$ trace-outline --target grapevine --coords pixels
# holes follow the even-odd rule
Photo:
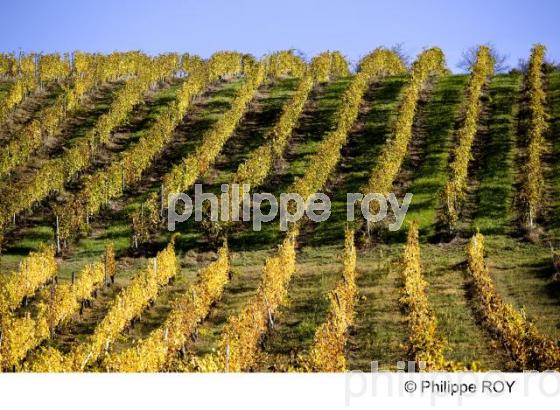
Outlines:
[[[174,166],[170,172],[163,179],[164,187],[167,193],[180,192],[188,190],[195,182],[213,163],[225,143],[231,136],[246,110],[249,103],[254,96],[258,88],[265,79],[265,66],[259,63],[248,71],[246,80],[238,91],[236,96],[231,105],[231,107],[203,137],[203,142],[193,153],[183,159],[180,164]]]
[[[41,86],[48,82],[55,81],[59,81],[70,75],[71,67],[68,54],[63,57],[56,53],[39,55],[39,60],[38,75]]]
[[[0,53],[0,76],[13,77],[17,75],[17,60],[14,54],[6,53]]]
[[[327,54],[323,54],[313,59],[310,68],[306,70],[293,97],[285,106],[279,120],[270,131],[266,138],[268,142],[249,153],[248,157],[238,168],[234,178],[234,183],[241,184],[248,184],[254,188],[262,184],[273,168],[275,160],[282,156],[293,130],[296,125],[316,81],[320,81],[319,77],[321,69],[314,67],[328,61],[327,71],[340,75],[348,75],[348,70],[345,61],[334,57],[326,59]],[[336,68],[330,68],[336,63]]]
[[[230,316],[226,324],[216,353],[209,354],[201,358],[191,358],[189,365],[190,369],[207,372],[214,372],[218,371],[235,372],[246,370],[254,364],[256,355],[258,351],[258,342],[262,336],[268,329],[272,322],[274,314],[278,306],[284,303],[287,295],[287,285],[295,269],[295,238],[297,234],[297,227],[290,231],[275,255],[266,259],[260,284],[254,297],[248,302],[240,313],[234,316]]]
[[[313,58],[310,63],[310,67],[313,77],[319,82],[326,82],[334,78],[345,77],[349,75],[348,63],[342,54],[338,51],[332,52],[327,51],[322,53],[321,53]]]
[[[450,165],[450,175],[442,193],[443,197],[442,201],[444,210],[443,221],[449,228],[454,229],[459,219],[459,210],[464,199],[467,186],[468,165],[472,157],[471,150],[477,130],[477,123],[482,107],[480,98],[483,92],[483,87],[489,77],[493,74],[495,62],[487,46],[481,46],[478,51],[476,61],[473,66],[466,92],[464,103],[465,119],[457,134],[458,143],[454,151],[453,160]]]
[[[291,191],[300,194],[303,198],[307,198],[321,188],[326,182],[330,173],[340,159],[342,146],[345,144],[348,134],[358,115],[360,104],[370,82],[375,78],[384,75],[402,73],[405,68],[403,62],[393,52],[383,49],[378,49],[365,58],[375,62],[363,66],[363,70],[356,74],[342,97],[343,103],[339,111],[335,115],[337,127],[327,135],[320,144],[315,155],[311,160],[309,168],[313,172],[307,172],[303,177],[296,181]]]
[[[521,198],[524,204],[524,217],[529,227],[533,228],[542,207],[541,201],[543,196],[544,186],[544,180],[542,163],[542,156],[545,149],[544,133],[547,131],[547,115],[545,111],[545,93],[543,89],[542,78],[542,69],[546,48],[541,45],[535,45],[532,50],[530,59],[528,72],[525,80],[526,84],[526,92],[528,97],[529,103],[527,158],[524,168]]]
[[[205,356],[201,359],[193,358],[189,364],[193,369],[201,371],[243,371],[251,368],[257,360],[258,346],[259,341],[273,323],[273,316],[280,305],[284,304],[287,293],[287,286],[295,269],[295,244],[299,231],[298,225],[293,225],[277,253],[266,260],[260,285],[254,298],[250,300],[239,314],[229,318],[223,333],[217,353]],[[371,54],[378,64],[370,66],[368,71],[358,73],[352,80],[343,97],[343,104],[336,115],[337,123],[336,129],[325,136],[319,148],[310,161],[306,174],[294,183],[288,191],[297,193],[307,200],[324,185],[328,177],[340,159],[342,146],[346,141],[347,135],[358,114],[359,105],[370,81],[380,75],[403,70],[404,66],[399,58],[391,52],[380,48]]]
[[[403,92],[402,99],[392,133],[392,138],[385,143],[376,165],[372,172],[368,184],[361,189],[365,195],[373,192],[387,194],[390,190],[408,151],[408,147],[412,137],[412,127],[418,100],[422,88],[432,74],[440,74],[444,71],[445,63],[443,52],[438,48],[432,48],[422,52],[417,59],[412,68],[412,76],[410,81]],[[366,66],[372,63],[366,59],[360,66]]]
[[[208,85],[207,72],[205,67],[193,73],[183,84],[177,95],[176,100],[167,107],[157,118],[154,123],[140,139],[136,145],[124,152],[119,161],[113,163],[107,168],[85,178],[83,189],[65,200],[65,205],[58,207],[57,212],[67,234],[78,231],[86,222],[88,216],[97,213],[103,205],[113,198],[119,197],[123,192],[125,184],[129,185],[139,180],[143,172],[152,162],[155,157],[172,138],[174,129],[182,120],[193,99],[197,95]],[[207,138],[223,138],[226,128],[220,128]],[[206,145],[207,149],[214,149],[214,143],[220,143],[211,139],[212,146]],[[255,71],[258,75],[262,74],[262,68]],[[243,98],[249,98],[244,93]],[[243,92],[249,93],[250,89]]]
[[[200,272],[198,282],[192,286],[177,300],[173,304],[173,308],[169,316],[161,326],[150,334],[147,338],[140,341],[135,345],[121,352],[108,355],[104,362],[106,369],[113,372],[159,372],[171,360],[172,356],[186,345],[191,335],[202,320],[207,316],[212,304],[219,299],[227,282],[230,268],[228,247],[224,245],[218,252],[218,259]]]
[[[83,371],[91,363],[96,361],[109,347],[111,342],[125,329],[132,319],[139,316],[150,302],[156,297],[161,287],[168,283],[170,279],[176,275],[178,270],[173,240],[165,249],[157,254],[156,258],[149,261],[146,268],[136,273],[131,282],[115,299],[104,318],[99,322],[94,331],[85,341],[73,346],[70,352],[65,354],[53,348],[42,348],[33,362],[26,364],[25,370],[36,372],[70,372]]]
[[[57,272],[57,264],[55,259],[54,248],[45,246],[40,250],[36,252],[31,252],[27,257],[22,260],[19,270],[11,273],[0,282],[0,316],[7,314],[18,308],[24,298],[32,296],[40,286],[53,279]]]
[[[461,364],[446,360],[444,354],[448,346],[447,341],[437,333],[437,319],[430,306],[426,290],[428,284],[422,276],[417,222],[409,225],[407,241],[404,251],[402,264],[403,268],[404,283],[403,294],[400,301],[407,311],[407,320],[409,331],[409,353],[416,362],[425,366],[421,370],[430,371],[444,371],[463,370]]]
[[[555,341],[542,335],[531,322],[527,320],[524,314],[519,312],[510,304],[505,303],[496,290],[495,286],[484,260],[484,237],[478,232],[471,239],[467,247],[467,260],[469,273],[472,277],[476,299],[479,305],[488,328],[504,345],[510,352],[520,369],[529,369],[541,371],[548,370],[560,370],[560,349]]]
[[[102,261],[87,266],[83,269],[74,283],[62,283],[45,290],[43,300],[39,303],[37,316],[33,319],[28,314],[20,318],[9,316],[3,317],[1,325],[3,337],[0,347],[0,368],[9,369],[16,365],[26,356],[27,352],[41,344],[45,340],[51,337],[55,329],[69,320],[80,308],[80,304],[91,298],[93,292],[102,285],[106,276],[114,276],[114,253],[112,243],[107,249]]]
[[[0,101],[0,124],[2,124],[11,110],[16,106],[38,85],[35,73],[36,69],[35,62],[35,55],[31,54],[32,55],[24,55],[20,56],[17,68],[18,73],[14,82],[8,91],[7,95]],[[9,65],[9,60],[8,63],[4,63],[8,70],[12,69]]]
[[[289,76],[298,78],[303,76],[306,70],[306,64],[302,59],[294,54],[293,50],[286,51],[282,51],[271,54],[265,57],[264,62],[266,66],[268,76],[275,78],[279,78],[283,76]]]
[[[342,278],[334,289],[329,294],[330,303],[326,321],[316,329],[313,345],[310,354],[310,367],[315,371],[328,372],[347,371],[347,365],[344,350],[346,343],[348,328],[352,325],[355,314],[354,309],[357,290],[355,281],[356,275],[356,251],[354,243],[354,234],[353,230],[346,230],[345,241]]]
[[[12,216],[30,207],[35,203],[43,199],[53,191],[57,190],[62,191],[65,183],[77,172],[83,169],[90,163],[94,153],[93,149],[98,144],[107,143],[112,129],[125,120],[128,113],[136,104],[140,102],[144,94],[153,82],[173,73],[177,64],[177,55],[164,55],[155,58],[154,62],[144,69],[140,69],[143,73],[127,82],[123,89],[119,90],[108,112],[100,117],[96,123],[78,143],[68,150],[60,157],[50,159],[28,178],[15,185],[8,187],[2,202],[4,212],[0,213],[0,228],[5,226]]]

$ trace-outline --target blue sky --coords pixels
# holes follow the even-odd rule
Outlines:
[[[297,48],[309,56],[326,49],[339,49],[354,62],[376,46],[402,43],[405,50],[413,57],[425,47],[437,45],[445,51],[449,67],[455,70],[462,52],[470,46],[490,42],[501,52],[510,56],[508,63],[515,66],[519,58],[527,57],[532,43],[541,42],[547,46],[549,59],[560,60],[560,2],[551,0],[511,1],[474,0],[466,1],[372,1],[358,0],[334,1],[277,0],[193,1],[168,0],[152,1],[139,0],[57,1],[1,0],[0,51],[36,51],[41,52],[82,50],[107,52],[115,50],[141,49],[151,54],[165,51],[192,52],[206,57],[216,50],[233,49],[252,53],[257,56],[279,49]]]

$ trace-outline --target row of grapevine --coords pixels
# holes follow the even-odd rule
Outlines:
[[[180,62],[182,72],[186,75],[190,74],[194,71],[199,69],[207,63],[200,56],[192,54],[186,53],[181,56],[181,64]]]
[[[527,370],[560,370],[560,348],[556,342],[541,334],[522,312],[517,311],[511,304],[505,303],[495,288],[493,280],[484,261],[484,237],[478,232],[471,239],[467,247],[467,259],[469,272],[473,280],[475,298],[479,305],[488,329],[500,340],[511,354],[520,369]]]
[[[168,342],[163,340],[164,330],[160,328],[138,346],[125,352],[109,362],[109,369],[118,369],[130,371],[134,371],[160,368],[164,364],[165,354],[168,350]],[[263,281],[270,284],[267,288],[261,287],[263,296],[247,309],[244,317],[258,317],[253,315],[256,311],[271,313],[271,305],[267,300],[272,299],[272,307],[277,305],[274,294],[267,298],[265,294],[271,283],[277,283],[276,289],[284,289],[282,282],[287,283],[291,274],[291,269],[280,270],[283,261],[288,262],[294,260],[293,264],[288,264],[288,266],[295,264],[295,260],[289,256],[289,252],[284,256],[281,251],[279,256],[271,259],[266,264],[263,277],[268,278]],[[306,75],[302,81],[306,85],[299,88],[294,99],[285,108],[280,120],[274,128],[270,135],[279,136],[282,140],[287,140],[311,89],[313,84],[311,77]],[[235,368],[242,366],[243,356],[252,357],[251,353],[245,353],[231,359],[225,359],[220,353],[207,357],[204,361],[196,362],[195,368],[207,370],[230,367],[230,363]],[[297,64],[290,58],[291,54],[286,53],[273,56],[272,76],[277,76],[288,74],[293,74],[297,72]],[[192,326],[197,323],[191,313],[187,332],[183,331],[181,338],[182,343],[177,345],[178,347],[182,345],[186,336],[192,332]],[[261,333],[265,329],[268,316],[260,315],[256,323],[258,328],[257,333]],[[244,342],[250,339],[254,333],[240,335],[240,340],[233,346],[246,345],[250,350],[252,345]],[[242,181],[246,183],[246,179],[238,172],[234,178],[236,182]],[[232,334],[240,333],[235,325],[231,325],[228,332]],[[282,249],[293,250],[293,242],[285,243]],[[259,309],[259,301],[262,302],[264,296],[266,309]],[[155,359],[146,361],[141,358],[149,357]],[[239,318],[239,323],[244,323],[245,319]],[[290,63],[296,64],[296,68],[291,67]],[[174,327],[163,325],[166,329]],[[230,351],[229,343],[225,348]],[[170,320],[179,320],[172,316]],[[261,308],[264,303],[260,303]]]
[[[190,365],[193,369],[201,371],[243,371],[251,368],[257,359],[260,340],[273,323],[273,317],[278,307],[284,303],[287,295],[287,286],[295,269],[295,244],[300,228],[295,224],[290,229],[286,238],[276,254],[268,258],[265,262],[262,279],[256,296],[248,302],[240,313],[229,318],[224,330],[217,352],[199,359],[192,358]],[[357,117],[360,103],[370,81],[379,76],[404,70],[404,64],[393,52],[377,48],[370,57],[377,62],[369,66],[369,70],[357,74],[352,80],[343,97],[343,103],[336,115],[336,128],[325,136],[319,148],[310,161],[305,175],[294,183],[287,192],[295,192],[307,199],[323,187],[328,177],[340,159],[341,149],[354,122]]]
[[[17,75],[18,67],[18,61],[15,55],[11,53],[0,53],[0,76],[5,77],[14,77]]]
[[[281,157],[294,127],[295,127],[316,79],[313,78],[314,68],[308,70],[304,65],[303,70],[304,74],[294,95],[284,107],[278,121],[272,128],[265,137],[265,143],[249,153],[248,157],[238,168],[232,179],[232,183],[241,185],[248,184],[253,188],[260,185],[272,171],[274,160]],[[131,214],[134,247],[141,242],[148,240],[151,234],[158,230],[159,221],[158,196],[152,193],[140,209]],[[265,59],[269,76],[275,78],[285,75],[295,75],[300,73],[303,62],[289,51],[284,51],[273,54]],[[330,75],[334,78],[340,70],[336,65]],[[215,127],[221,127],[219,120]],[[244,196],[241,188],[240,197]],[[326,61],[333,61],[333,58]]]
[[[274,161],[282,156],[294,128],[297,124],[306,102],[313,87],[314,83],[312,76],[306,73],[301,80],[295,93],[291,99],[284,107],[281,115],[278,121],[270,131],[265,138],[265,143],[249,153],[247,159],[238,166],[233,183],[241,184],[250,184],[253,189],[262,184],[273,169]]]
[[[236,319],[230,322],[225,331],[226,336],[222,338],[222,343],[218,353],[205,357],[202,361],[195,360],[191,365],[197,369],[207,371],[222,369],[238,370],[248,366],[254,355],[256,346],[252,341],[259,338],[266,330],[267,324],[276,308],[284,297],[286,286],[295,267],[295,259],[294,240],[288,238],[281,248],[278,255],[268,259],[265,265],[263,275],[263,281],[257,296]],[[277,145],[264,145],[270,147],[283,147],[289,136],[297,120],[313,84],[313,78],[309,75],[305,75],[302,80],[303,87],[299,87],[293,99],[286,105],[279,121],[275,126],[267,139],[271,138]],[[288,54],[284,54],[275,57],[279,60],[273,63],[290,72]],[[238,183],[247,183],[249,175],[238,171],[233,179]],[[250,321],[254,320],[252,328],[245,332],[240,328],[246,328]],[[276,66],[272,71],[277,75],[285,74]],[[259,184],[266,177],[266,173],[259,180]],[[286,58],[288,62],[280,62],[282,57]],[[231,356],[227,351],[236,353]]]
[[[279,78],[283,76],[298,77],[296,78],[303,77],[307,68],[305,62],[291,50],[284,51],[278,51],[265,57],[263,62],[266,66],[266,70],[269,76],[273,78]]]
[[[190,189],[199,177],[211,167],[223,146],[229,139],[245,113],[249,103],[253,99],[258,88],[265,81],[265,67],[262,63],[258,63],[247,72],[245,81],[237,92],[229,110],[221,116],[219,120],[203,135],[202,142],[193,153],[184,158],[180,163],[175,165],[163,178],[163,185],[166,193],[181,192]]]
[[[43,141],[43,133],[41,127],[41,122],[37,120],[32,120],[21,129],[8,144],[3,147],[0,153],[0,178],[5,177],[17,166],[27,161],[32,152],[42,145]],[[42,117],[40,113],[38,117]]]
[[[114,276],[115,264],[113,246],[109,245],[102,260],[96,263],[88,265],[83,269],[74,283],[60,283],[44,290],[41,300],[38,305],[38,312],[35,319],[28,314],[22,317],[4,316],[1,320],[2,342],[0,346],[0,368],[10,369],[24,359],[27,353],[38,346],[45,340],[50,338],[56,328],[68,321],[80,308],[81,303],[91,298],[94,291],[100,287],[108,277]]]
[[[116,79],[125,73],[135,74],[136,70],[145,62],[148,57],[140,51],[114,52],[107,55],[87,53],[77,51],[73,53],[61,55],[56,53],[48,54],[22,54],[18,56],[12,53],[0,53],[0,76],[16,79],[19,75],[34,76],[38,82],[46,82],[63,79],[71,74],[79,76],[95,61],[99,71],[106,74],[106,80]]]
[[[304,74],[299,87],[291,101],[284,107],[282,115],[267,137],[265,145],[258,148],[251,153],[249,158],[259,158],[253,154],[261,151],[263,147],[281,149],[286,143],[297,120],[309,93],[313,85],[312,75]],[[291,53],[283,52],[272,56],[270,64],[274,68],[270,69],[273,77],[289,74],[294,75],[297,71],[298,63],[292,58]],[[257,184],[262,183],[268,172],[266,172],[259,178],[258,182],[251,178],[251,170],[246,173],[239,170],[253,168],[241,166],[233,178],[234,183],[246,183]],[[225,362],[220,362],[219,356],[214,356],[206,359],[206,363],[198,363],[196,367],[208,370],[217,366],[225,366]],[[162,344],[158,340],[160,334],[154,334],[156,341],[142,343],[143,350],[138,349],[134,352],[127,353],[127,360],[120,360],[121,363],[137,362],[129,356],[137,357],[138,354],[146,349],[148,345],[155,343]],[[148,214],[151,215],[157,212],[156,208],[149,203],[145,203],[148,210]],[[271,270],[275,265],[272,261],[266,265],[271,267],[265,270],[265,274]],[[277,275],[278,278],[289,278],[290,273],[286,271],[282,271],[289,274]],[[125,364],[123,368],[132,369]],[[270,272],[267,277],[272,278],[272,274]],[[131,368],[138,368],[134,364]],[[155,204],[155,200],[150,202]],[[229,367],[229,358],[227,367]],[[248,163],[252,163],[249,159]]]
[[[345,241],[342,278],[334,289],[329,294],[330,303],[326,321],[318,327],[315,333],[313,345],[309,357],[310,361],[309,365],[312,370],[322,372],[347,371],[347,365],[344,351],[347,339],[347,331],[353,322],[355,314],[354,310],[357,292],[356,281],[356,251],[354,243],[354,233],[351,229],[345,232]]]
[[[445,359],[444,353],[447,348],[447,341],[437,333],[437,318],[430,306],[426,291],[428,284],[422,275],[418,227],[417,223],[412,223],[409,227],[406,246],[403,255],[403,267],[404,287],[400,301],[407,313],[407,320],[409,332],[408,338],[409,342],[409,354],[418,364],[422,363],[424,366],[422,370],[429,371],[450,371],[463,369],[459,365]]]
[[[315,67],[315,63],[323,66],[323,62],[331,63],[339,60],[329,57],[328,53],[324,53],[313,59],[309,68],[305,70],[297,89],[290,101],[284,106],[280,118],[265,138],[266,143],[250,152],[247,158],[238,168],[233,182],[241,185],[248,184],[253,188],[261,185],[272,170],[276,159],[281,158],[294,128],[297,124],[306,103],[315,83],[319,80],[316,76],[319,70]],[[339,62],[336,66],[326,67],[328,76],[334,78],[344,74]],[[282,67],[286,70],[289,64],[285,63]],[[281,69],[274,67],[275,72]]]
[[[86,93],[103,83],[123,78],[127,79],[138,75],[143,72],[152,69],[151,65],[157,61],[146,56],[135,52],[115,53],[108,56],[102,55],[91,55],[77,52],[74,56],[74,64],[76,68],[70,86],[65,88],[65,93],[58,99],[63,101],[65,114],[75,111]],[[52,111],[59,111],[56,106],[60,104],[57,100],[51,109],[46,111],[41,122],[47,135],[51,135],[54,131],[56,114]],[[158,70],[160,78],[165,78],[173,74],[163,66],[161,71],[157,67],[153,78],[158,79]],[[169,64],[173,56],[168,56],[161,60],[162,65]]]
[[[225,326],[216,352],[199,358],[193,357],[187,365],[190,370],[209,372],[225,371],[230,372],[237,372],[249,369],[254,363],[259,348],[258,343],[261,338],[273,324],[273,316],[279,306],[285,303],[287,294],[287,287],[296,265],[295,242],[298,231],[295,227],[288,234],[275,255],[267,258],[263,270],[260,283],[255,296],[251,298],[238,314],[230,316]]]
[[[336,51],[332,52],[327,51],[314,56],[310,63],[310,69],[314,78],[320,82],[326,82],[335,78],[348,76],[350,73],[347,60],[345,58],[340,52]]]
[[[207,69],[208,81],[213,82],[228,75],[240,73],[244,70],[244,58],[240,53],[228,51],[221,51],[213,54],[209,60]]]
[[[364,70],[357,73],[352,79],[342,98],[342,105],[335,115],[336,128],[327,135],[320,144],[309,166],[309,172],[295,182],[291,192],[297,193],[304,198],[308,198],[324,186],[330,174],[340,159],[342,146],[346,143],[347,137],[358,115],[361,102],[370,82],[375,78],[384,75],[391,75],[405,72],[405,66],[398,56],[389,50],[377,49],[365,58],[375,62],[364,66]]]
[[[173,322],[180,320],[181,316],[185,316],[185,312],[177,312],[176,316],[172,314],[166,325],[152,333],[150,337],[142,342],[136,347],[128,350],[108,360],[108,368],[112,370],[141,371],[148,371],[161,368],[169,350],[169,333],[163,329],[174,329]],[[296,59],[289,52],[281,52],[270,57],[268,69],[271,76],[276,77],[287,74],[296,75],[299,66]],[[288,108],[296,105],[288,103],[278,124],[274,127],[271,135],[277,135],[286,140],[299,116],[299,112],[293,113],[295,108]],[[176,343],[177,348],[182,346],[186,337],[191,333],[194,325],[207,314],[209,304],[203,304],[204,314],[197,314],[196,309],[186,317],[188,326],[179,334],[181,343]],[[197,363],[197,367],[208,370],[217,366],[221,367],[226,366],[226,362],[221,362],[219,355],[206,358],[205,363]],[[305,92],[296,93],[295,101],[302,107],[313,84],[310,77],[306,76],[310,81],[301,80],[306,82]],[[268,279],[286,277],[270,273],[267,275]],[[238,172],[234,180],[240,179],[245,182],[245,178]],[[197,301],[187,295],[186,300],[191,304]],[[226,279],[224,278],[219,290],[220,294]],[[284,125],[289,121],[293,123],[289,126]],[[268,266],[279,266],[271,262]],[[152,358],[146,362],[145,357]],[[270,272],[271,268],[264,270]],[[147,206],[148,209],[156,208]],[[229,367],[229,358],[227,366]]]
[[[68,56],[63,57],[58,54],[55,53],[36,56],[35,54],[21,55],[18,60],[12,55],[3,54],[0,60],[0,75],[9,74],[15,79],[7,94],[0,102],[0,123],[2,123],[10,111],[16,106],[32,91],[38,86],[43,87],[45,83],[51,82],[56,80],[60,81],[70,76],[71,71],[71,67]]]
[[[34,87],[37,84],[43,85],[48,82],[63,80],[70,75],[72,69],[68,53],[62,56],[57,53],[51,53],[49,54],[21,54],[18,58],[13,54],[0,54],[0,76],[4,76],[18,80],[18,76],[24,77],[30,87]]]
[[[184,294],[173,303],[173,308],[165,322],[157,329],[151,332],[149,336],[131,347],[120,352],[108,354],[104,361],[105,369],[112,372],[159,372],[172,361],[173,355],[180,351],[188,342],[199,324],[206,318],[213,303],[220,299],[229,276],[230,267],[228,247],[224,245],[218,252],[218,259],[210,264],[200,272],[197,282],[188,288]]]
[[[43,54],[39,56],[38,63],[38,72],[39,82],[42,87],[47,82],[63,80],[71,74],[71,66],[69,56],[68,54],[62,56],[57,53],[51,53],[49,54]]]
[[[38,288],[54,278],[58,269],[55,257],[54,249],[51,247],[46,247],[36,252],[31,252],[27,257],[23,259],[18,270],[7,275],[0,280],[0,317],[8,314],[19,307],[24,298],[32,296]]]
[[[128,52],[114,52],[106,56],[95,54],[74,53],[73,57],[75,73],[79,74],[84,72],[84,68],[87,68],[87,60],[102,58],[103,64],[97,66],[104,74],[106,81],[117,79],[124,73],[133,73],[133,75],[138,75],[143,66],[147,61],[147,56],[143,53],[139,51],[130,51]]]
[[[149,241],[159,230],[162,220],[162,201],[157,192],[151,192],[138,209],[132,210],[129,214],[132,230],[132,248],[138,248],[139,244]]]
[[[35,58],[33,55],[27,55],[21,57],[18,62],[18,73],[13,83],[5,96],[0,101],[0,125],[4,122],[9,112],[25,98],[25,96],[35,89],[38,84],[35,73],[36,69]]]
[[[129,324],[132,320],[140,315],[151,301],[155,299],[161,287],[167,284],[171,278],[177,274],[178,269],[173,240],[167,247],[154,258],[148,262],[148,266],[135,274],[130,284],[115,298],[105,316],[97,325],[93,333],[84,341],[73,346],[69,353],[65,354],[54,348],[42,348],[31,363],[25,363],[25,370],[37,372],[73,372],[82,371],[90,364],[96,361],[104,352],[108,350],[110,345]]]
[[[546,49],[543,45],[535,45],[532,50],[525,82],[526,94],[528,98],[528,127],[526,160],[523,173],[522,198],[524,218],[531,229],[542,208],[541,200],[542,200],[544,188],[544,181],[543,170],[541,162],[543,153],[545,149],[544,134],[547,128],[547,115],[545,111],[545,93],[543,89],[542,70]]]
[[[392,136],[384,145],[367,184],[362,190],[364,194],[375,193],[388,194],[391,190],[408,150],[412,135],[413,122],[417,107],[417,102],[423,87],[432,75],[442,74],[445,69],[445,58],[443,52],[438,48],[432,48],[422,52],[414,63],[412,69],[412,75],[410,80],[403,91],[402,98],[392,132]],[[377,202],[373,201],[372,207]]]
[[[281,51],[273,53],[265,57],[264,62],[268,75],[273,78],[279,78],[283,76],[289,76],[298,78],[303,77],[307,69],[305,62],[298,56],[294,54],[293,50],[288,50],[286,51]]]
[[[257,349],[256,341],[265,332],[275,310],[278,305],[284,301],[286,292],[286,287],[295,268],[295,233],[291,233],[287,238],[275,256],[268,258],[263,269],[262,281],[255,297],[238,316],[230,318],[226,327],[217,353],[205,357],[201,360],[195,359],[189,364],[192,368],[203,371],[214,371],[218,370],[237,371],[249,367],[252,362]],[[253,154],[260,151],[264,147],[282,150],[297,120],[313,84],[313,79],[311,75],[305,74],[292,100],[285,107],[279,120],[266,139],[272,142],[256,149]],[[285,53],[271,57],[271,70],[273,77],[288,73],[296,76],[297,69],[290,66],[291,61],[287,58],[290,54]],[[268,170],[259,177],[258,182],[251,178],[250,166],[241,167],[232,179],[237,183],[247,183],[260,184],[266,177]],[[250,158],[259,158],[250,154]],[[239,171],[244,169],[249,172]]]
[[[146,92],[154,83],[167,77],[173,76],[178,66],[178,56],[174,54],[166,54],[156,57],[151,63],[147,61],[146,65],[141,66],[137,78],[127,82],[121,91],[119,90],[108,112],[102,116],[98,120],[94,129],[90,130],[87,137],[94,145],[107,143],[113,129],[125,120],[127,115],[136,105],[142,101]]]
[[[37,149],[42,146],[44,140],[54,134],[61,123],[79,107],[78,103],[82,100],[83,96],[94,87],[105,77],[103,72],[92,67],[79,76],[75,76],[69,86],[65,86],[64,92],[59,95],[52,104],[44,108],[37,114],[37,118],[24,125],[4,148],[0,154],[0,177],[5,176],[17,166],[26,162]],[[139,82],[131,81],[126,83],[124,88],[116,94],[115,102],[126,98],[131,98],[131,88],[143,84]],[[144,65],[148,67],[152,63],[148,58]],[[99,60],[92,60],[91,63],[99,63]],[[121,110],[127,109],[122,104]],[[134,72],[130,72],[125,74],[130,75]],[[96,79],[95,75],[100,75]]]
[[[464,100],[464,121],[457,133],[457,144],[453,153],[453,159],[449,166],[450,175],[442,193],[443,211],[442,222],[452,230],[458,222],[461,205],[464,201],[467,186],[468,166],[472,158],[471,150],[477,131],[478,119],[482,108],[481,99],[484,85],[493,74],[495,61],[491,54],[490,49],[486,46],[480,46],[477,53],[477,57],[472,69]]]
[[[72,83],[68,86],[64,87],[65,92],[59,99],[64,98],[64,110],[70,112],[74,111],[81,102],[82,98],[88,91],[101,84],[111,81],[122,79],[127,79],[136,76],[147,66],[151,64],[149,57],[139,52],[117,52],[107,55],[76,52],[73,57]],[[41,122],[44,130],[50,136],[56,127],[55,120],[58,114],[58,109],[55,107],[61,103],[57,100],[51,109],[47,109]],[[164,76],[169,75],[165,72]]]
[[[313,85],[311,77],[305,74],[293,98],[284,107],[279,120],[265,138],[265,143],[249,153],[248,158],[244,163],[240,165],[236,173],[232,179],[232,183],[240,184],[249,184],[256,186],[262,183],[272,168],[273,158],[273,151],[281,153],[298,119],[304,104]],[[156,193],[151,193],[141,207],[130,214],[133,232],[133,246],[137,248],[139,243],[146,242],[158,230],[161,220],[160,204],[161,200]],[[301,60],[290,52],[284,52],[274,53],[266,59],[267,71],[270,77],[275,78],[285,75],[299,73]],[[214,144],[212,141],[217,134],[211,130],[223,130],[220,134],[227,139],[226,129],[221,122],[226,120],[227,112],[223,120],[219,120],[206,135],[213,138],[203,137],[203,143],[199,150],[204,151],[204,143]],[[238,105],[234,99],[233,110]],[[242,190],[239,196],[243,196]],[[229,124],[232,120],[227,120]]]
[[[172,138],[174,130],[181,122],[194,97],[205,89],[208,84],[208,78],[205,66],[199,70],[193,72],[183,84],[174,101],[158,115],[152,126],[147,130],[133,147],[123,152],[121,158],[102,170],[84,179],[83,189],[65,199],[64,203],[55,210],[61,221],[61,238],[66,238],[75,233],[86,224],[89,215],[97,213],[103,205],[113,198],[121,196],[126,186],[138,181],[156,156]],[[248,70],[247,79],[240,91],[237,101],[244,101],[253,96],[258,83],[262,81],[262,66],[258,65],[254,70]],[[223,137],[223,134],[217,132],[208,137],[209,144],[203,145],[210,149],[213,143],[218,143],[212,137]],[[225,68],[223,72],[230,72],[230,68]],[[219,130],[225,130],[225,124]],[[231,116],[226,117],[232,121]]]
[[[100,117],[93,128],[89,129],[85,136],[78,141],[74,146],[65,151],[63,155],[49,160],[28,178],[24,178],[16,184],[8,186],[1,200],[3,211],[0,215],[0,228],[5,227],[13,215],[31,207],[35,203],[42,200],[53,191],[57,190],[62,191],[65,183],[75,174],[89,165],[92,159],[96,145],[108,142],[112,130],[124,120],[135,105],[142,101],[143,96],[153,82],[162,78],[173,74],[177,65],[177,57],[173,55],[163,55],[156,58],[153,64],[148,65],[145,72],[142,68],[140,74],[126,83],[123,89],[119,90],[107,113]]]

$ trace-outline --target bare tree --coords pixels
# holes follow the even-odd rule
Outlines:
[[[521,58],[518,61],[518,63],[517,67],[520,72],[525,74],[526,73],[528,72],[528,63],[527,59]]]
[[[560,70],[560,63],[555,62],[557,61],[545,59],[543,63],[542,71],[545,73],[549,73],[555,71]],[[529,67],[529,63],[528,59],[520,58],[517,65],[517,70],[524,74],[528,72]]]
[[[404,64],[408,67],[411,65],[411,58],[409,54],[404,50],[404,43],[401,42],[391,47],[391,51],[392,51],[402,60]]]
[[[507,72],[510,68],[506,63],[510,55],[500,53],[493,44],[488,43],[483,45],[487,46],[490,50],[490,53],[493,58],[495,62],[495,72]],[[471,47],[462,53],[462,57],[457,66],[459,68],[465,71],[470,71],[472,67],[476,61],[477,54],[479,46],[474,46],[476,47]]]
[[[301,49],[293,48],[288,49],[296,56],[300,58],[304,61],[307,61],[307,56]]]

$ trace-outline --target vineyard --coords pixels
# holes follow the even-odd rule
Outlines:
[[[480,45],[466,75],[452,73],[440,48],[427,48],[409,62],[398,50],[377,48],[352,65],[341,52],[327,51],[307,59],[290,50],[257,57],[223,50],[206,59],[190,54],[145,55],[141,52],[0,55],[0,371],[9,372],[330,372],[404,369],[403,362],[412,361],[423,371],[560,370],[560,162],[560,67],[548,62],[545,46],[535,44],[522,67],[501,73],[491,49]],[[224,184],[239,184],[246,193],[296,193],[309,202],[318,191],[331,198],[331,216],[319,223],[305,217],[281,230],[278,216],[255,231],[250,220],[230,221],[210,217],[210,205],[202,209],[202,221],[181,221],[173,233],[168,228],[168,196],[180,192],[193,194],[198,183],[204,192],[221,194]],[[376,223],[356,211],[353,221],[347,218],[347,193],[413,195],[401,229],[392,231],[393,216]],[[373,214],[380,210],[375,200],[366,206]]]

